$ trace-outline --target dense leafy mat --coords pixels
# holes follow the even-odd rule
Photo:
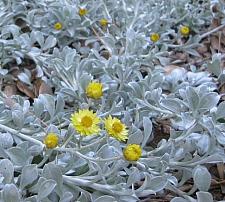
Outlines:
[[[135,201],[210,202],[214,200],[223,200],[222,195],[225,191],[224,183],[225,105],[224,97],[225,89],[224,53],[225,37],[225,1],[193,0],[118,0],[57,0],[0,0],[0,7],[0,141],[0,201],[5,202],[29,201],[54,202],[92,201],[96,202],[107,201]]]

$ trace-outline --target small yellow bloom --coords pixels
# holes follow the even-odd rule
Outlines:
[[[47,149],[52,149],[56,147],[57,147],[59,139],[57,135],[54,133],[48,133],[46,137],[44,139],[44,144],[45,144]]]
[[[123,152],[124,158],[128,161],[136,161],[140,158],[142,154],[142,150],[140,145],[136,144],[130,144],[128,145],[127,145]]]
[[[115,118],[112,118],[110,115],[106,120],[105,118],[104,125],[105,123],[105,128],[108,134],[116,139],[120,141],[124,141],[128,139],[128,130],[126,129],[126,125],[122,123],[119,119]]]
[[[152,33],[150,36],[150,40],[153,42],[157,42],[160,38],[160,35],[157,33]]]
[[[101,23],[99,24],[103,27],[105,27],[109,24],[108,23],[107,19],[103,18],[99,21]]]
[[[98,134],[100,130],[100,128],[98,124],[100,123],[100,119],[97,116],[92,110],[85,109],[83,110],[79,110],[79,111],[72,114],[71,117],[71,121],[73,126],[76,130],[76,131],[82,135],[86,136],[94,134]]]
[[[84,8],[80,8],[79,11],[79,15],[82,16],[86,15],[88,11],[86,11],[88,10]]]
[[[62,28],[62,24],[59,22],[58,22],[54,24],[54,28],[57,30],[61,30]]]
[[[190,28],[187,26],[181,26],[180,31],[181,35],[184,36],[188,36],[190,33]]]
[[[86,89],[86,91],[87,97],[95,99],[99,99],[103,94],[103,87],[102,83],[96,82],[92,82],[90,83],[89,83]]]

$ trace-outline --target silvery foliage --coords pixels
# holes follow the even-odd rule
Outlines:
[[[19,64],[27,57],[36,63],[37,76],[55,88],[55,95],[42,94],[31,104],[25,97],[13,96],[8,104],[6,95],[1,91],[0,98],[0,188],[0,201],[41,201],[45,202],[52,201],[68,202],[73,201],[136,201],[140,198],[153,195],[165,189],[171,190],[179,195],[172,201],[197,201],[189,195],[197,191],[196,196],[198,201],[212,201],[212,196],[208,191],[211,181],[211,176],[205,165],[224,161],[225,127],[223,123],[225,102],[220,102],[221,96],[216,92],[217,82],[224,83],[224,73],[220,65],[221,55],[217,54],[213,56],[212,61],[205,65],[217,77],[213,79],[208,72],[192,72],[180,67],[167,74],[163,67],[170,64],[169,54],[171,50],[184,51],[192,55],[198,55],[194,48],[200,45],[199,27],[209,24],[212,18],[209,1],[205,1],[200,5],[196,0],[191,3],[187,0],[149,1],[125,0],[119,1],[101,0],[103,1],[47,0],[34,1],[10,0],[0,2],[1,31],[0,46],[1,61],[0,78],[4,79],[7,73],[7,65],[15,61]],[[92,109],[102,118],[112,115],[121,118],[129,128],[129,139],[126,144],[110,138],[106,139],[104,130],[100,135],[81,139],[70,124],[70,116],[74,111],[88,107]],[[170,137],[159,142],[156,148],[150,146],[155,135],[153,126],[160,120],[170,119],[171,123]],[[123,147],[131,143],[141,144],[144,156],[136,163],[130,163],[121,158]],[[96,101],[86,98],[85,89],[89,82],[94,79],[101,81],[105,87],[103,99]],[[192,28],[197,34],[181,45],[173,45],[174,40],[180,37],[175,29],[184,22]],[[60,146],[53,150],[46,150],[42,142],[47,132],[54,132],[60,136]],[[191,193],[184,193],[178,188],[191,178],[195,181]],[[33,86],[29,71],[25,71],[17,77],[29,86]],[[161,33],[161,39],[154,46],[148,39],[151,32]],[[98,22],[103,17],[110,21],[110,26],[105,30],[101,28]],[[87,17],[79,17],[78,8],[86,5],[88,12]],[[63,28],[60,32],[53,29],[55,22],[62,22]],[[178,171],[178,175],[174,175],[174,170]],[[140,72],[145,70],[146,76]],[[173,39],[168,39],[171,34]],[[18,25],[19,19],[22,24]]]

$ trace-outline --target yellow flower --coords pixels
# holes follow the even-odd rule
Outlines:
[[[187,26],[181,26],[180,28],[180,32],[182,36],[188,36],[190,33],[190,28]]]
[[[142,150],[140,145],[136,144],[131,144],[127,145],[125,149],[123,151],[124,158],[128,161],[136,161],[140,158],[142,154]]]
[[[107,19],[103,18],[99,21],[101,23],[99,24],[103,27],[105,27],[109,24],[108,23]]]
[[[86,91],[87,97],[95,99],[99,99],[103,94],[103,90],[102,92],[103,87],[102,83],[96,82],[90,82],[86,88]]]
[[[85,109],[83,110],[79,110],[79,111],[72,114],[71,116],[71,120],[72,124],[76,130],[76,131],[82,135],[86,136],[99,133],[100,129],[101,128],[97,125],[100,123],[100,119],[97,116],[92,110]]]
[[[152,33],[150,36],[150,40],[153,42],[157,42],[160,38],[160,35],[157,33]]]
[[[128,139],[128,130],[126,129],[126,125],[122,123],[119,119],[115,118],[112,118],[110,115],[106,120],[105,118],[104,125],[105,123],[105,128],[109,135],[120,141],[126,141],[124,140]]]
[[[84,8],[80,8],[79,11],[79,15],[82,16],[86,15],[88,11],[86,11],[88,10]]]
[[[43,141],[46,146],[47,149],[52,149],[56,147],[57,147],[59,139],[57,135],[54,133],[48,133],[46,137],[44,139],[44,141]]]
[[[57,30],[61,30],[62,28],[62,24],[59,22],[58,22],[54,24],[54,28]]]

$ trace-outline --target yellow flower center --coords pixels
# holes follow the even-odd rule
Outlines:
[[[103,90],[102,92],[103,85],[100,83],[96,82],[92,82],[90,83],[89,83],[86,89],[86,91],[87,97],[95,99],[97,99],[101,98],[102,94],[103,96]]]
[[[100,120],[100,119],[92,110],[86,109],[82,109],[84,110],[80,110],[77,112],[75,112],[71,115],[71,119],[70,119],[74,128],[79,134],[83,136],[87,136],[97,134],[101,131],[99,130],[101,130],[99,126]]]
[[[100,25],[104,27],[108,25],[108,23],[107,19],[103,18],[100,20]]]
[[[113,131],[117,132],[115,133],[120,133],[122,131],[123,127],[123,126],[120,122],[116,122],[112,124],[112,127]]]
[[[62,28],[62,24],[60,22],[56,22],[58,23],[55,23],[54,28],[57,30],[61,30]]]
[[[79,15],[82,16],[86,15],[87,13],[87,9],[83,8],[80,8],[79,11]]]
[[[134,144],[130,144],[124,149],[123,154],[125,159],[129,161],[136,161],[140,158],[142,154],[142,150],[140,146],[141,145]]]
[[[152,33],[150,37],[150,38],[152,42],[156,42],[160,39],[160,35],[157,33]]]
[[[81,122],[82,126],[87,127],[88,127],[92,126],[93,122],[92,118],[88,116],[84,116],[81,120]]]
[[[52,149],[56,147],[57,147],[59,139],[57,135],[53,133],[49,133],[44,139],[44,144],[45,144],[47,149]]]
[[[186,36],[188,36],[190,32],[190,28],[186,26],[182,26],[180,29],[180,31],[181,35]]]

